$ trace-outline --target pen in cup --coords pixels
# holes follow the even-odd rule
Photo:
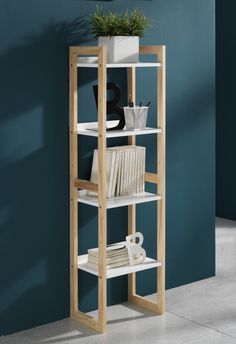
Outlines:
[[[131,99],[131,96],[129,96],[128,106],[130,107],[134,107],[134,103]]]

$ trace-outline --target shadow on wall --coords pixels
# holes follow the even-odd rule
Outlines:
[[[69,314],[69,281],[68,262],[69,258],[68,205],[68,45],[85,43],[90,40],[85,20],[81,18],[72,21],[66,21],[59,24],[49,24],[41,34],[30,36],[20,45],[0,55],[0,82],[1,96],[0,133],[0,188],[1,192],[0,203],[0,271],[0,334],[12,332],[36,325],[35,314],[37,312],[37,324],[50,322],[65,317]]]

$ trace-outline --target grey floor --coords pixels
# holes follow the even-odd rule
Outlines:
[[[163,316],[155,316],[145,313],[140,309],[132,308],[127,304],[113,306],[108,309],[109,324],[108,328],[109,332],[104,335],[92,332],[74,321],[67,319],[8,336],[0,338],[0,344],[15,344],[42,343],[55,344],[93,343],[132,344],[136,343],[175,344],[183,343],[196,344],[227,344],[236,343],[236,247],[236,222],[221,219],[217,219],[216,231],[217,247],[217,277],[211,278],[167,291],[167,313]]]

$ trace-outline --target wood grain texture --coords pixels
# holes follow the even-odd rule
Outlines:
[[[102,332],[100,326],[99,322],[94,317],[90,316],[85,313],[78,311],[76,311],[72,313],[71,316],[72,319],[77,320],[83,324],[99,332]]]
[[[102,49],[102,47],[98,46],[77,46],[79,47],[74,47],[76,50],[78,55],[82,56],[87,55],[91,56],[95,55],[93,56],[98,56]]]
[[[74,185],[76,188],[83,189],[89,191],[96,192],[97,194],[98,190],[98,184],[88,181],[88,180],[77,179],[74,181]]]
[[[128,100],[131,99],[135,105],[136,101],[136,69],[133,67],[127,69],[128,94]],[[136,206],[134,205],[129,205],[128,208],[128,234],[134,234],[136,231]],[[128,299],[130,302],[132,295],[136,293],[136,273],[133,273],[128,275]],[[136,138],[135,136],[132,136],[128,137],[128,144],[131,145],[135,145],[136,143]]]
[[[158,184],[159,182],[159,175],[155,173],[146,172],[145,175],[145,182],[153,183],[154,184]]]
[[[148,299],[136,294],[135,294],[130,297],[130,301],[134,304],[145,309],[155,313],[159,313],[159,309],[158,308],[157,303],[150,300],[148,300]]]
[[[158,135],[157,168],[159,178],[158,191],[163,198],[158,202],[158,231],[157,244],[158,250],[157,259],[162,262],[162,266],[158,269],[157,278],[157,299],[159,314],[163,314],[165,311],[165,218],[166,214],[165,210],[166,206],[165,201],[165,172],[166,150],[166,46],[157,46],[157,52],[158,58],[161,63],[161,66],[158,70],[158,95],[157,93],[158,101],[158,125],[162,130],[162,134]]]
[[[140,54],[154,54],[160,63],[158,67],[157,88],[157,126],[162,129],[162,134],[157,137],[157,168],[158,174],[150,173],[145,173],[145,181],[158,184],[158,193],[161,195],[162,199],[157,202],[157,260],[161,262],[162,266],[157,269],[157,301],[155,303],[141,296],[136,294],[136,282],[134,277],[129,278],[128,300],[133,303],[158,314],[163,314],[165,311],[165,144],[165,133],[166,111],[166,71],[165,67],[166,59],[166,50],[165,46],[150,46],[146,47],[140,47]],[[135,233],[133,214],[130,209],[128,220],[129,218],[129,233]],[[134,80],[131,73],[128,79],[131,85]],[[128,88],[131,93],[133,88]],[[132,140],[131,138],[130,144],[134,144]]]
[[[99,270],[98,285],[98,314],[99,324],[102,332],[106,332],[107,328],[107,290],[106,267],[107,230],[107,219],[106,196],[106,111],[107,99],[106,101],[107,73],[106,68],[107,52],[106,47],[101,47],[98,57],[98,172],[99,170],[98,183],[98,229],[99,265],[98,272]]]
[[[139,51],[141,55],[145,55],[145,54],[158,56],[158,58],[159,58],[158,54],[160,50],[159,49],[160,46],[140,46]],[[157,61],[158,63],[158,60]]]
[[[77,265],[78,247],[78,214],[77,191],[74,185],[74,181],[78,176],[78,161],[77,154],[78,150],[77,139],[77,124],[78,118],[77,75],[77,54],[75,49],[71,46],[70,51],[69,63],[70,79],[69,85],[70,103],[69,113],[70,147],[70,308],[71,314],[78,310],[78,269]]]
[[[106,132],[106,52],[104,48],[100,47],[70,47],[70,83],[69,87],[70,101],[70,109],[69,113],[70,119],[70,315],[71,317],[100,332],[105,332],[107,327],[106,314],[106,222]],[[80,186],[88,188],[97,189],[99,201],[99,208],[98,212],[99,220],[99,228],[98,232],[99,240],[99,251],[100,249],[99,260],[99,316],[98,320],[78,310],[78,206],[77,181]],[[98,129],[99,135],[98,139],[99,159],[99,186],[94,185],[88,181],[84,181],[78,178],[78,136],[77,132],[78,116],[78,88],[77,90],[78,81],[77,74],[78,76],[77,61],[78,55],[86,55],[88,54],[98,54],[100,65],[98,69],[98,79],[100,84],[99,91],[98,118]]]

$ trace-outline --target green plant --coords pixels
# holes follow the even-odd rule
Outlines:
[[[151,26],[150,24],[151,20],[142,13],[139,9],[134,9],[129,12],[128,10],[124,13],[111,12],[105,13],[102,7],[97,7],[97,8],[94,14],[90,15],[90,23],[92,27],[91,31],[95,37],[104,36],[136,36],[143,37],[145,29]]]

